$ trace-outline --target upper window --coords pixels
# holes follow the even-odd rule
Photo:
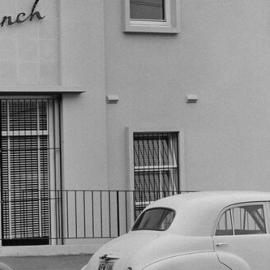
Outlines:
[[[250,205],[245,205],[235,206],[228,210],[224,212],[220,218],[216,231],[216,235],[233,235],[256,234],[262,234],[266,233],[265,217],[264,212],[263,204],[252,204]]]
[[[165,0],[130,0],[130,16],[131,20],[145,20],[160,21],[164,21],[166,20],[165,9],[166,11]]]
[[[177,10],[179,0],[125,0],[125,32],[143,32],[166,33],[178,33],[179,31],[177,22],[179,14]]]

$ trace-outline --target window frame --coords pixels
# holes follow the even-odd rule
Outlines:
[[[214,225],[212,236],[215,237],[229,237],[227,236],[234,237],[238,237],[244,235],[246,236],[251,235],[262,235],[269,234],[269,208],[270,210],[269,202],[265,201],[253,201],[251,202],[246,202],[234,204],[228,206],[221,210],[217,217],[216,221]],[[266,232],[265,233],[255,234],[235,234],[235,228],[234,219],[232,211],[233,208],[235,208],[243,206],[250,206],[252,205],[261,205],[263,206],[264,216],[265,228]],[[228,209],[230,212],[231,219],[232,225],[233,234],[231,235],[216,235],[216,231],[220,220],[222,216]]]
[[[186,186],[185,172],[184,145],[185,147],[184,138],[184,131],[178,129],[178,127],[168,125],[168,126],[153,125],[147,126],[149,125],[133,125],[131,126],[127,126],[125,131],[126,135],[126,157],[128,165],[127,168],[128,181],[127,182],[127,189],[134,190],[135,188],[134,169],[134,160],[133,137],[134,133],[141,132],[155,132],[153,133],[162,132],[167,132],[178,133],[178,158],[179,176],[178,174],[179,180],[179,190],[185,190]],[[134,213],[135,209],[134,206],[134,202],[132,197],[129,202],[129,209],[130,213]],[[135,219],[135,215],[131,214],[130,220],[133,225]]]
[[[179,0],[164,0],[165,12],[165,20],[157,20],[147,19],[143,20],[139,19],[132,19],[130,15],[130,0],[124,0],[124,32],[128,33],[129,32],[133,32],[156,33],[161,33],[176,34],[180,32],[178,18],[179,14],[178,9],[179,11],[178,5],[179,7]]]

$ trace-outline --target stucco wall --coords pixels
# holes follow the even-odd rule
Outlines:
[[[61,84],[65,86],[79,86],[85,93],[78,95],[72,95],[68,94],[63,96],[63,119],[62,123],[63,127],[63,158],[64,188],[69,189],[107,189],[107,159],[106,146],[105,91],[104,44],[103,2],[96,0],[82,0],[78,1],[70,0],[61,1],[60,17],[61,45],[60,43],[61,57]]]
[[[1,28],[0,45],[0,86],[12,85],[34,85],[80,87],[86,93],[73,95],[63,94],[62,111],[63,166],[64,188],[130,188],[128,169],[130,165],[127,158],[126,127],[136,130],[140,128],[179,130],[184,140],[181,168],[184,172],[182,180],[183,189],[233,189],[237,188],[264,189],[270,187],[268,180],[270,173],[269,160],[269,116],[268,101],[270,97],[268,93],[270,61],[269,13],[270,2],[262,0],[229,0],[225,1],[211,0],[181,0],[179,15],[181,31],[178,35],[162,34],[123,34],[123,1],[52,0],[39,2],[38,10],[47,17],[44,20]],[[1,16],[10,15],[29,10],[34,0],[14,1],[3,0],[0,4]],[[118,94],[120,99],[119,104],[105,104],[105,94]],[[188,93],[198,94],[199,100],[197,104],[186,104],[185,97]]]
[[[269,25],[270,3],[264,0],[230,0],[226,1],[212,0],[181,0],[181,32],[177,35],[139,34],[126,34],[122,32],[121,0],[105,1],[105,37],[107,93],[117,93],[120,98],[119,105],[107,105],[107,129],[109,168],[108,173],[111,187],[127,186],[127,168],[125,138],[125,126],[173,127],[184,133],[184,158],[185,180],[184,189],[270,189],[269,178],[270,174],[269,135],[270,110],[268,104],[270,100],[269,86],[270,56],[270,38]],[[185,95],[189,93],[198,94],[199,100],[197,104],[186,104]]]
[[[60,33],[61,41],[61,84],[68,86],[79,86],[86,92],[80,95],[72,95],[68,94],[63,96],[63,140],[64,188],[69,189],[96,189],[107,188],[107,166],[106,143],[105,94],[104,79],[105,75],[104,64],[104,36],[103,13],[103,5],[102,1],[92,1],[82,0],[78,1],[70,0],[62,0],[60,13],[61,21]]]
[[[58,84],[59,80],[59,61],[58,40],[59,36],[58,25],[58,7],[59,1],[54,0],[40,2],[37,7],[36,11],[40,11],[41,16],[47,16],[44,20],[37,21],[36,16],[31,23],[29,20],[21,24],[14,24],[8,27],[6,22],[4,27],[0,27],[0,82],[1,86],[8,85],[27,85],[31,84],[42,85],[46,84],[51,85]],[[32,7],[35,1],[29,0],[2,0],[0,3],[0,11],[1,23],[4,16],[11,16],[14,23],[17,14],[23,12],[27,15],[21,18],[26,18],[31,12]]]
[[[0,80],[1,90],[13,89],[24,93],[30,90],[33,92],[46,91],[47,87],[52,92],[74,87],[83,91],[83,94],[63,94],[61,111],[62,125],[61,129],[63,152],[62,158],[63,182],[63,187],[67,189],[90,189],[107,188],[107,173],[105,101],[105,89],[104,46],[103,1],[95,0],[88,1],[84,0],[40,0],[35,10],[40,12],[44,19],[39,20],[35,17],[32,22],[28,20],[19,24],[8,25],[8,20],[0,30]],[[24,19],[31,11],[35,0],[1,0],[0,5],[0,12],[1,24],[3,16],[12,16],[12,23],[16,21],[17,14],[25,11],[26,15],[19,18]]]

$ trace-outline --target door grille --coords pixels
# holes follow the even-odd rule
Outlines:
[[[49,198],[50,196],[50,166],[51,160],[50,155],[55,153],[58,149],[54,145],[50,145],[52,137],[56,136],[54,123],[49,119],[55,119],[55,115],[51,116],[50,114],[55,114],[54,106],[59,100],[54,98],[24,98],[20,99],[0,99],[1,113],[1,187],[2,211],[2,245],[18,245],[49,244],[49,240],[51,231],[51,218]]]

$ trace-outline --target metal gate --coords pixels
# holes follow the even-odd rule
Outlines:
[[[57,153],[60,149],[60,143],[58,131],[60,131],[58,110],[59,104],[58,98],[43,97],[3,98],[0,101],[0,107],[1,160],[1,198],[2,202],[1,217],[2,245],[22,245],[49,244],[50,237],[52,228],[50,194],[50,189],[56,182],[58,166],[56,157]]]

